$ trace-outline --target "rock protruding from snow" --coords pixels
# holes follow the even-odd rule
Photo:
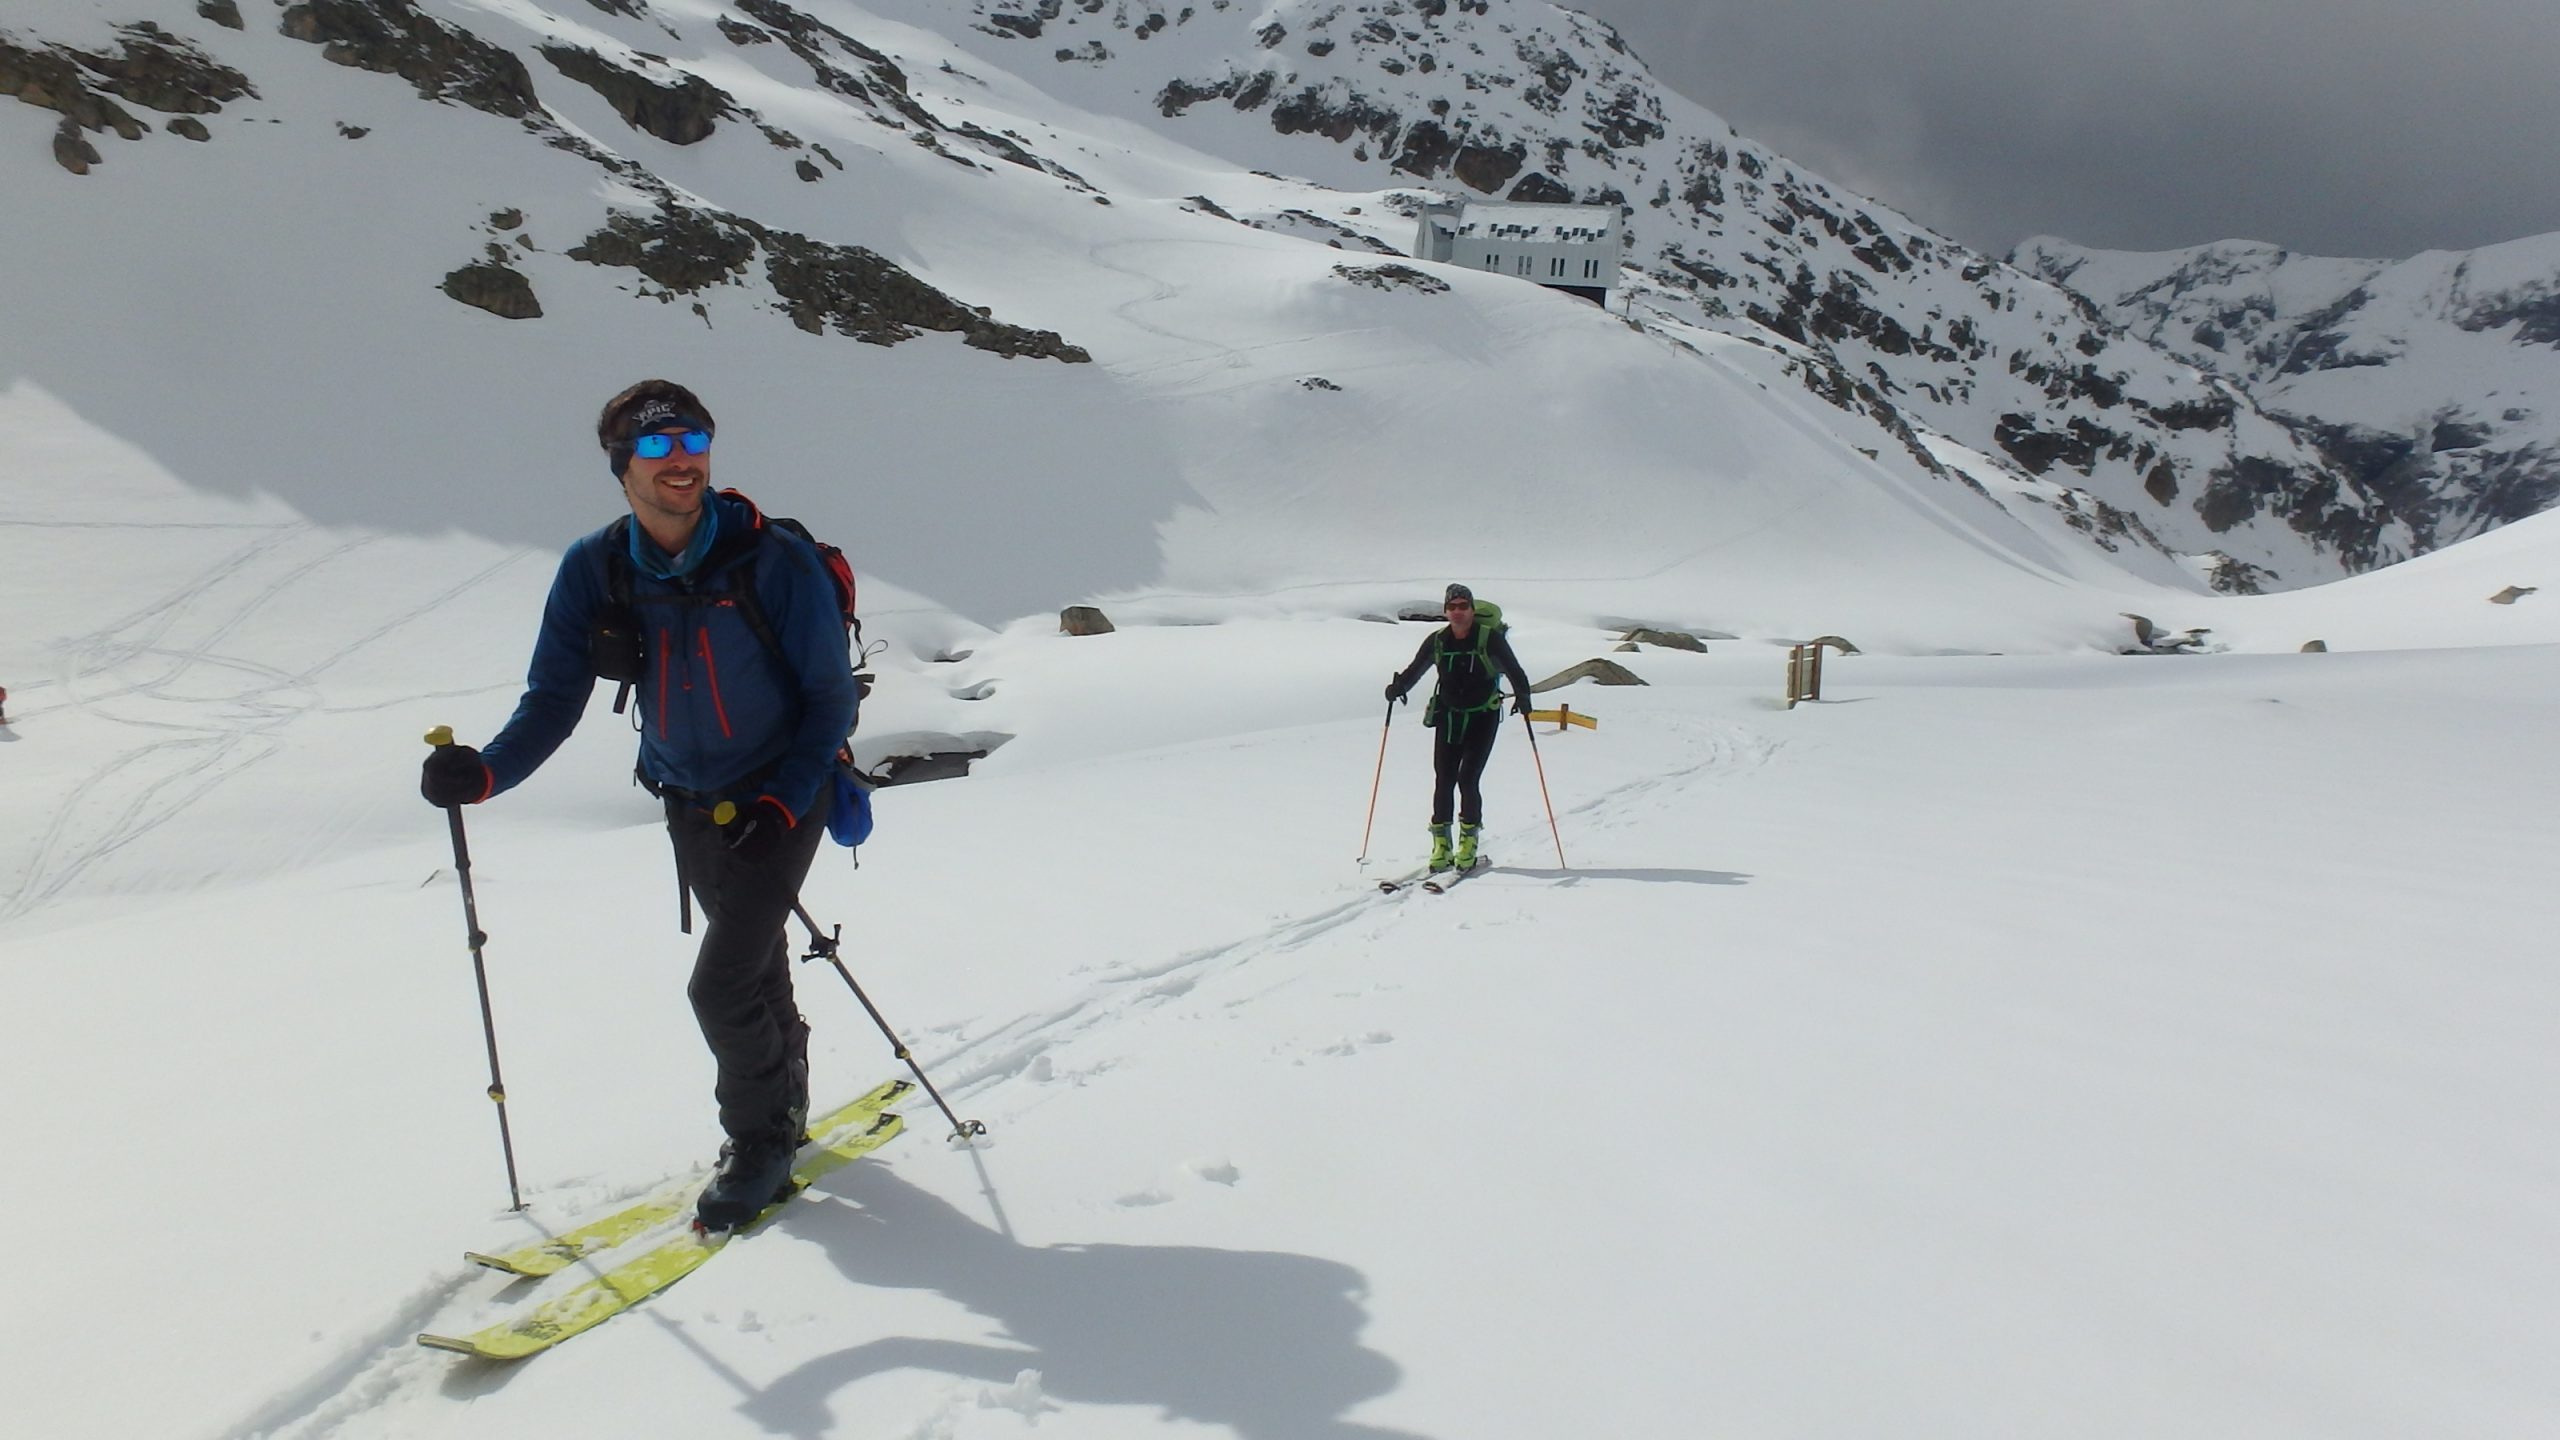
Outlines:
[[[1078,605],[1065,608],[1060,613],[1060,633],[1071,636],[1090,636],[1114,633],[1116,628],[1099,607]]]
[[[1603,686],[1641,686],[1650,684],[1622,665],[1606,659],[1594,658],[1571,667],[1532,685],[1532,693],[1541,693],[1565,687],[1586,679]]]

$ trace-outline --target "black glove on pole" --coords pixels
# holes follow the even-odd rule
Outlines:
[[[905,1062],[953,1127],[952,1140],[963,1141],[986,1133],[986,1126],[980,1121],[959,1119],[853,976],[840,955],[840,926],[831,931],[822,931],[801,902],[795,899],[793,911],[811,934],[811,949],[805,958],[824,958],[831,963],[892,1046],[895,1056]]]
[[[1525,697],[1518,697],[1520,714],[1531,745],[1543,801],[1550,819],[1551,835],[1555,838],[1560,870],[1569,868],[1566,862],[1544,773],[1542,760],[1539,756],[1534,727],[1527,715]]]
[[[1373,827],[1375,807],[1383,772],[1383,761],[1395,706],[1402,698],[1391,684],[1387,693],[1388,699],[1376,768],[1373,774],[1373,786],[1368,808],[1368,817],[1364,822],[1363,842],[1355,863],[1365,863]]]
[[[445,804],[465,914],[468,941],[475,974],[491,1076],[487,1094],[496,1105],[510,1193],[510,1211],[520,1212],[526,1208],[521,1199],[507,1110],[483,952],[486,937],[479,927],[463,820],[458,802]],[[440,751],[455,747],[450,726],[439,726],[427,733],[426,742]]]

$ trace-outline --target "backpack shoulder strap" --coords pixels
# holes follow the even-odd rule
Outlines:
[[[730,583],[726,594],[765,650],[787,672],[790,660],[763,606],[757,588],[757,563],[771,528],[783,527],[798,528],[793,521],[769,520],[752,500],[735,489],[724,489],[720,496],[739,502],[748,513],[755,542],[730,569]]]
[[[598,549],[604,572],[604,593],[609,606],[624,610],[632,608],[634,593],[634,577],[628,549],[631,518],[627,513],[613,520],[603,531]]]

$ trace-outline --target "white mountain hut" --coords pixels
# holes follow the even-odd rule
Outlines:
[[[1605,306],[1616,281],[1624,245],[1622,218],[1618,206],[1519,202],[1463,203],[1427,206],[1419,216],[1413,257],[1509,275],[1567,291]]]

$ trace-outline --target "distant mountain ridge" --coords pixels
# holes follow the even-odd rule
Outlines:
[[[2013,263],[2085,295],[2122,329],[2241,387],[2266,408],[2311,432],[2410,525],[2421,548],[2436,548],[2549,508],[2560,499],[2560,233],[2464,252],[2430,252],[2402,261],[2323,258],[2241,240],[2149,254],[2092,249],[2045,236],[2025,242]]]

